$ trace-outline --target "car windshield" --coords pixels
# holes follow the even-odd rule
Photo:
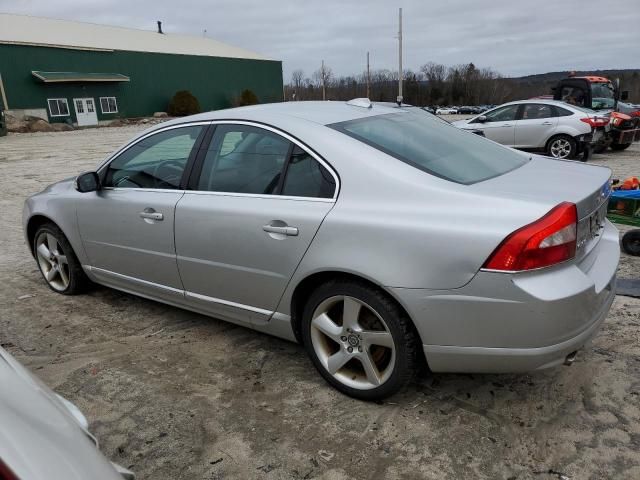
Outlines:
[[[401,113],[395,113],[369,117],[328,125],[330,127],[392,156],[419,169],[444,179],[463,184],[472,184],[498,176],[520,167],[527,162],[529,157],[524,154],[495,143],[472,133],[466,132],[439,120],[430,115],[405,111]]]
[[[592,108],[596,110],[601,109],[607,109],[615,107],[615,93],[613,87],[610,83],[591,83],[592,93]]]

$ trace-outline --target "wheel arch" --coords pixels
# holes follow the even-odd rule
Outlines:
[[[301,327],[302,314],[306,301],[314,290],[322,284],[332,280],[348,280],[363,283],[383,293],[400,308],[409,320],[418,338],[422,341],[419,331],[416,326],[414,320],[405,306],[390,290],[370,279],[357,273],[337,270],[326,270],[312,273],[301,280],[295,287],[291,296],[290,310],[291,322],[291,327],[297,341],[302,344]]]
[[[26,230],[26,235],[30,252],[35,257],[35,253],[33,247],[34,245],[35,235],[38,229],[43,225],[47,223],[51,223],[55,225],[62,230],[58,224],[53,220],[49,217],[41,214],[35,214],[30,217],[27,223]]]

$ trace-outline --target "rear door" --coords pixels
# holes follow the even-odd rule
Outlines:
[[[186,298],[194,307],[216,316],[240,323],[258,323],[269,319],[292,275],[314,237],[321,223],[334,204],[337,193],[337,177],[321,159],[288,136],[271,128],[243,123],[218,123],[208,148],[200,150],[187,192],[176,205],[175,236],[179,272],[184,285]]]
[[[519,105],[509,105],[497,108],[484,114],[485,122],[474,121],[469,123],[475,129],[483,131],[486,137],[498,143],[512,147],[515,143],[515,123],[517,116]]]
[[[543,148],[548,140],[554,133],[558,124],[558,119],[555,108],[551,105],[536,103],[523,104],[523,108],[518,120],[515,123],[515,146],[519,148]]]

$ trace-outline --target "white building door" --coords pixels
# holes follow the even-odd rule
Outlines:
[[[78,126],[84,126],[97,125],[98,123],[97,114],[95,106],[94,98],[79,98],[77,99],[73,99],[74,103]]]

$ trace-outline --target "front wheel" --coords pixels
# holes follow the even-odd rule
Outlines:
[[[385,398],[397,392],[414,377],[417,364],[419,341],[412,324],[400,307],[381,291],[359,282],[336,280],[324,284],[314,291],[304,309],[302,329],[304,345],[316,368],[326,381],[343,393],[359,399],[374,400]]]
[[[611,149],[615,151],[621,151],[626,149],[632,144],[630,143],[621,144],[617,143],[612,143],[611,145]]]
[[[575,157],[577,150],[577,143],[573,137],[566,135],[556,135],[547,142],[546,152],[548,156],[559,159],[570,159]]]
[[[81,265],[63,232],[54,223],[46,223],[37,230],[34,239],[33,249],[39,269],[48,286],[57,293],[72,295],[82,292],[89,285],[89,280],[82,269]]]

